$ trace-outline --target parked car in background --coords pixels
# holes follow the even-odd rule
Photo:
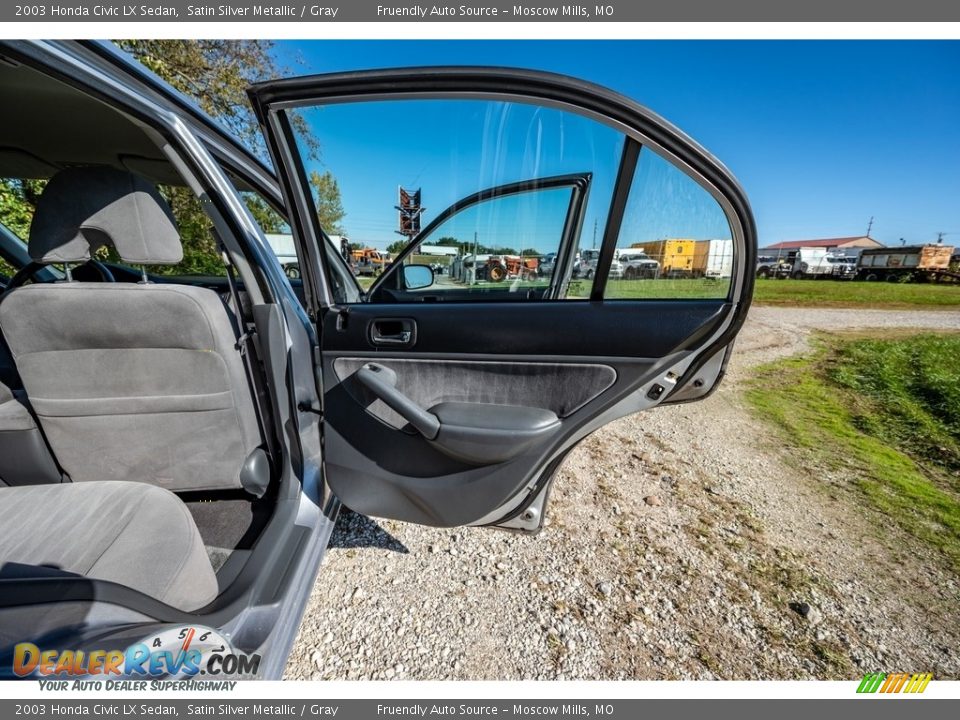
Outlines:
[[[592,279],[596,276],[597,266],[601,251],[598,249],[585,249],[580,251],[579,260],[575,265],[573,275],[574,278]],[[624,275],[624,269],[617,256],[616,250],[615,255],[611,263],[608,277],[612,279],[621,279]]]
[[[776,276],[780,261],[779,256],[764,255],[757,258],[756,269],[756,276],[759,278],[771,278]]]
[[[580,251],[579,256],[574,269],[574,277],[579,278],[592,279],[596,271],[597,264],[599,259],[600,251],[595,249],[585,249]]]
[[[538,270],[539,274],[544,277],[549,277],[553,275],[556,267],[557,254],[554,252],[543,255],[540,259]]]
[[[4,41],[0,43],[0,97],[4,102],[0,179],[45,182],[25,239],[0,231],[0,255],[17,270],[0,288],[0,492],[0,677],[43,677],[37,663],[16,669],[13,660],[27,642],[53,666],[49,654],[143,647],[151,658],[147,677],[177,676],[183,649],[228,652],[244,660],[245,676],[280,678],[342,504],[361,514],[422,525],[536,533],[542,528],[556,474],[568,452],[607,422],[664,404],[700,400],[718,385],[751,302],[756,246],[755,225],[746,195],[726,168],[696,142],[636,102],[584,81],[530,70],[455,67],[367,70],[264,82],[247,91],[272,160],[272,168],[188,100],[109,44],[89,41]],[[568,277],[539,282],[439,283],[429,266],[410,261],[416,242],[390,258],[366,253],[380,271],[365,293],[321,225],[299,148],[363,143],[380,162],[354,167],[361,186],[406,170],[412,144],[452,158],[435,182],[467,192],[420,233],[440,238],[467,227],[481,237],[555,241],[558,257],[571,257],[580,244],[586,197],[608,208],[680,184],[694,197],[663,220],[681,228],[692,210],[709,212],[736,237],[731,282],[710,296],[640,299],[607,294],[602,280],[591,284],[589,301],[567,301]],[[268,240],[244,199],[251,194],[290,228],[299,277],[291,277],[287,240]],[[473,160],[495,145],[501,184],[478,188]],[[316,108],[339,129],[298,144],[290,134],[316,132],[296,114]],[[640,151],[654,160],[663,182],[634,182]],[[612,212],[601,235],[612,253],[625,220]],[[462,265],[472,275],[491,258],[466,256]],[[555,173],[516,183],[531,164]],[[117,674],[145,679],[127,665]],[[527,142],[534,118],[541,131]],[[598,143],[617,152],[590,152]],[[623,274],[615,259],[609,277]]]
[[[852,279],[856,276],[857,261],[856,257],[844,255],[827,255],[827,261],[830,266],[830,276],[834,279],[847,280]]]
[[[620,251],[617,259],[622,269],[622,277],[627,280],[640,279],[656,279],[660,273],[660,263],[641,251],[629,249],[625,249]]]

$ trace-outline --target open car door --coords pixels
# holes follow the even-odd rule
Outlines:
[[[701,399],[717,386],[750,301],[756,243],[754,223],[746,197],[732,175],[704,149],[656,115],[623,96],[579,80],[537,72],[489,68],[415,68],[294,78],[260,84],[249,91],[279,173],[300,255],[307,297],[318,327],[326,479],[334,493],[356,512],[435,526],[486,525],[532,532],[540,528],[552,478],[567,452],[592,431],[620,417],[663,404]],[[337,259],[322,251],[323,233],[344,234],[322,222],[344,225],[353,241],[384,249],[400,236],[405,245],[362,298],[353,302],[336,292]],[[617,258],[628,247],[659,262],[655,277],[625,279]],[[345,220],[331,214],[330,179],[341,189]],[[706,267],[730,268],[718,278]]]

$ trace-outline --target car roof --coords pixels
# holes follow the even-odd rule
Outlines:
[[[89,105],[96,103],[86,90],[67,88],[71,81],[83,82],[85,75],[104,76],[122,85],[159,108],[173,114],[207,145],[209,149],[230,167],[269,189],[274,198],[280,197],[275,172],[265,160],[258,157],[226,128],[200,109],[194,101],[174,88],[139,62],[109,42],[88,40],[31,40],[27,41],[0,41],[0,58],[7,74],[38,77],[39,72],[47,89],[53,89],[64,97],[81,98],[86,95]],[[144,145],[131,138],[129,157],[142,162],[143,167],[127,168],[151,176],[151,167],[157,172],[163,172],[159,165],[166,159],[152,152]],[[42,176],[43,169],[35,166],[22,176]],[[77,67],[76,78],[71,77],[70,66]],[[58,75],[66,77],[66,84],[53,78]],[[44,67],[36,68],[37,63],[51,67],[53,72]],[[41,148],[46,141],[40,138],[38,143]],[[29,91],[31,84],[20,83]],[[85,158],[78,158],[78,163],[83,164]],[[55,138],[49,138],[49,144],[55,143]],[[118,107],[123,108],[123,102],[118,100]]]

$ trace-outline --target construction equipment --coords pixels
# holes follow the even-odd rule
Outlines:
[[[538,275],[539,257],[524,257],[508,255],[492,255],[487,258],[486,269],[487,279],[494,282],[502,282],[508,279],[515,279],[528,280],[535,279]]]
[[[363,248],[350,251],[351,259],[356,266],[358,275],[376,275],[383,271],[390,260],[389,255],[381,252],[373,248]]]

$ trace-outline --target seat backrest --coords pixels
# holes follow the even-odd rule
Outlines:
[[[0,324],[32,406],[59,464],[72,481],[126,480],[152,483],[176,491],[242,488],[241,471],[261,442],[257,416],[229,312],[215,291],[186,285],[66,282],[28,285],[8,292],[0,303]],[[127,263],[179,262],[182,251],[169,210],[151,185],[133,175],[112,170],[71,169],[53,178],[43,193],[31,228],[30,247],[34,260],[81,261],[97,243],[111,242]],[[91,202],[84,193],[95,184],[97,199]],[[66,173],[74,174],[69,183],[57,182]],[[55,210],[63,211],[59,218],[50,217]]]

